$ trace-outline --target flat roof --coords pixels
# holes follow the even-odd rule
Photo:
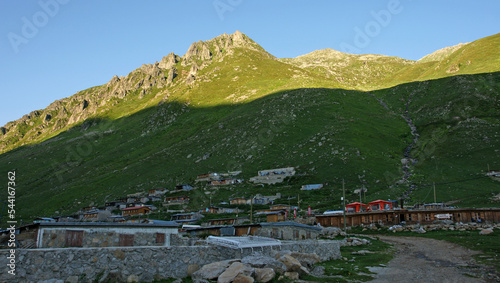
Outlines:
[[[261,226],[291,226],[309,229],[318,230],[322,230],[322,228],[314,226],[303,224],[298,223],[289,221],[284,221],[286,222],[274,222],[264,223],[260,223]]]
[[[170,223],[129,223],[107,222],[57,222],[53,223],[47,222],[43,222],[38,225],[42,226],[52,227],[54,226],[61,227],[167,227],[171,227],[175,228],[179,226],[178,224]]]

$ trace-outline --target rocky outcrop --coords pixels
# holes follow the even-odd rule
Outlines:
[[[179,62],[180,58],[177,54],[176,56],[173,52],[171,53],[170,53],[166,56],[164,56],[160,62],[159,61],[158,67],[162,69],[170,70],[171,68],[175,66],[175,64]]]

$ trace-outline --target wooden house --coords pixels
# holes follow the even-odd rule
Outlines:
[[[123,209],[122,210],[122,216],[130,216],[145,215],[150,213],[151,212],[151,208],[148,206],[137,206],[135,207],[130,207]]]
[[[355,202],[346,205],[346,210],[348,213],[357,212],[361,212],[366,211],[368,206],[365,204],[359,202]]]
[[[189,202],[190,198],[189,197],[185,195],[180,195],[182,196],[177,196],[167,197],[165,198],[165,202],[170,203],[185,203]]]
[[[249,204],[249,202],[246,198],[240,197],[236,198],[234,198],[230,199],[230,204],[233,205],[245,204]]]
[[[381,200],[378,200],[370,202],[369,201],[368,206],[370,211],[384,210],[388,210],[392,209],[392,202],[388,201]]]

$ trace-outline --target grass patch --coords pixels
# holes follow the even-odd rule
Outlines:
[[[373,279],[375,274],[367,268],[370,267],[385,266],[393,257],[393,250],[390,244],[377,240],[371,240],[371,245],[349,246],[341,247],[341,251],[342,257],[348,260],[341,259],[328,261],[317,264],[317,265],[325,267],[325,275],[332,277],[323,278],[311,276],[308,276],[303,279],[319,282],[339,282],[368,281]],[[361,251],[362,250],[371,252],[363,255],[352,253]]]

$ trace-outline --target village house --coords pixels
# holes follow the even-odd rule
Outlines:
[[[190,199],[189,197],[185,195],[180,195],[182,196],[177,196],[167,197],[165,198],[165,202],[171,204],[177,204],[188,203]]]
[[[283,240],[302,240],[317,239],[322,229],[323,228],[298,223],[289,221],[286,222],[260,223],[260,228],[255,235],[259,236],[268,237]]]
[[[481,219],[486,222],[500,222],[500,208],[472,208],[454,209],[446,208],[448,209],[410,210],[405,209],[393,210],[382,210],[367,212],[350,213],[346,215],[346,226],[354,226],[375,224],[386,225],[398,225],[402,223],[411,224],[430,224],[436,221],[442,220],[444,214],[451,214],[445,218],[455,222],[469,222],[473,219]],[[344,223],[342,214],[330,214],[326,215],[316,215],[316,221],[322,226],[327,227],[331,226],[336,227],[343,227]]]
[[[355,202],[346,205],[346,212],[350,213],[357,212],[362,212],[368,210],[368,205],[359,202]]]
[[[204,226],[208,226],[227,225],[236,225],[241,224],[245,222],[249,222],[251,220],[247,217],[237,217],[232,218],[214,219],[212,219],[207,221],[201,224]]]
[[[151,207],[147,206],[138,206],[134,207],[130,207],[123,209],[122,210],[122,216],[134,216],[145,215],[151,213]]]
[[[295,168],[293,167],[286,167],[288,168],[283,168],[264,170],[258,171],[258,176],[250,178],[250,182],[256,183],[269,184],[274,184],[282,182],[287,177],[295,175]]]
[[[171,216],[171,221],[174,221],[178,223],[192,223],[200,221],[204,216],[199,213],[195,212],[191,212],[193,213],[185,213],[175,214]]]
[[[37,223],[17,228],[17,232],[20,240],[20,247],[29,248],[51,248],[84,247],[108,247],[131,246],[169,246],[171,235],[178,234],[178,224],[135,224],[102,222],[64,222],[60,223]]]
[[[156,188],[148,191],[148,195],[151,196],[157,197],[161,197],[167,193],[168,191],[167,189],[163,188]]]
[[[317,239],[321,230],[321,228],[313,226],[291,222],[277,222],[273,223],[244,224],[240,225],[215,226],[186,229],[187,233],[192,236],[210,235],[217,236],[256,236],[267,237],[284,240],[300,240]]]
[[[301,188],[301,190],[317,190],[323,188],[323,184],[310,184],[308,185],[303,185]]]
[[[265,212],[261,212],[254,214],[257,216],[261,215],[265,215],[266,216],[266,220],[268,223],[273,222],[279,222],[286,221],[287,212],[285,210],[281,210],[279,211]]]
[[[243,171],[231,171],[233,172],[223,173],[212,173],[202,174],[198,175],[196,180],[194,181],[196,182],[200,182],[204,181],[209,182],[213,180],[232,179],[232,177],[234,177],[240,174]]]
[[[236,197],[238,198],[234,198],[230,199],[230,204],[232,205],[249,204],[250,202],[246,198],[240,197]]]
[[[188,184],[180,184],[182,185],[178,185],[175,187],[177,191],[178,190],[189,191],[194,189],[193,186],[192,186]]]
[[[222,179],[218,180],[210,180],[208,184],[212,186],[219,186],[232,185],[239,184],[243,182],[243,180],[239,179]]]
[[[91,205],[93,206],[84,207],[80,209],[80,212],[81,214],[86,213],[88,212],[97,210],[98,208],[97,206]]]
[[[370,211],[383,210],[391,210],[392,208],[392,202],[388,201],[381,200],[378,200],[370,202],[369,201],[368,206]]]
[[[52,218],[43,217],[39,217],[35,219],[34,219],[33,223],[51,223],[56,222],[56,219]]]

